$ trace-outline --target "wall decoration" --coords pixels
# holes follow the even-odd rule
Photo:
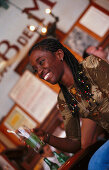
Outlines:
[[[107,15],[103,12],[93,6],[91,6],[88,10],[83,16],[80,20],[79,22],[84,26],[99,36],[102,37],[106,34],[109,29],[109,16]]]
[[[50,112],[52,108],[56,105],[57,99],[57,93],[55,92],[50,88],[46,85],[40,80],[31,73],[30,71],[26,70],[14,87],[12,89],[9,94],[10,97],[22,108],[28,113],[37,121],[40,123],[43,122],[46,117]]]
[[[86,32],[78,27],[79,26],[75,26],[73,30],[72,30],[64,41],[64,44],[71,48],[71,50],[72,50],[81,56],[82,56],[83,52],[88,46],[94,44],[92,45],[97,46],[99,42],[94,38]]]
[[[15,130],[22,126],[24,126],[24,125],[31,129],[35,128],[38,124],[38,123],[31,119],[32,118],[28,116],[21,108],[16,105],[15,105],[7,117],[4,123],[4,124],[8,129]]]

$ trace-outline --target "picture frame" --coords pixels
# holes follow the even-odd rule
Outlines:
[[[109,31],[109,16],[101,10],[98,8],[92,5],[91,5],[85,13],[81,18],[79,21],[79,25],[80,24],[85,27],[93,33],[97,35],[102,39],[104,39],[108,33]],[[91,22],[92,21],[94,22]]]
[[[14,104],[14,105],[10,110],[6,116],[1,123],[0,128],[1,133],[1,137],[5,140],[3,143],[5,142],[5,145],[7,145],[7,148],[16,148],[16,146],[21,145],[25,145],[19,140],[20,138],[15,134],[10,133],[6,130],[10,130],[15,131],[20,127],[25,126],[30,129],[33,129],[40,126],[40,123],[37,121],[27,113],[19,106],[16,104]]]
[[[6,118],[4,122],[4,124],[7,128],[8,129],[15,131],[20,127],[25,126],[26,126],[30,129],[32,129],[38,126],[39,124],[39,122],[38,122],[32,118],[23,110],[17,105],[14,105],[14,106],[9,113]]]
[[[57,102],[57,93],[55,92],[36,77],[28,70],[26,70],[15,85],[11,90],[9,94],[9,97],[18,105],[22,108],[38,122],[41,123],[43,122]]]
[[[97,46],[99,43],[100,42],[93,37],[78,26],[75,26],[72,30],[64,40],[64,42],[62,42],[72,50],[72,52],[74,51],[76,53],[80,56],[82,57],[84,51],[88,46],[94,44],[92,45]]]

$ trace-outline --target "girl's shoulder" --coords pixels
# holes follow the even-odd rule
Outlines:
[[[95,68],[99,66],[100,62],[102,59],[97,57],[93,55],[88,56],[84,61],[83,59],[82,64],[84,67],[91,68]]]

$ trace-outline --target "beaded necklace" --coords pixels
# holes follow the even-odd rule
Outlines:
[[[80,93],[78,93],[76,89],[74,87],[70,89],[69,92],[71,94],[72,98],[73,104],[71,104],[72,110],[71,108],[72,115],[73,113],[73,116],[76,111],[79,112],[79,107],[77,105],[79,104],[81,107],[81,109],[82,107],[84,111],[88,113],[89,113],[89,110],[87,109],[86,108],[83,104],[80,103],[82,98]]]
[[[80,90],[75,88],[75,87],[71,88],[68,88],[68,92],[70,95],[71,97],[72,95],[72,100],[70,104],[70,109],[72,113],[72,115],[76,115],[79,111],[78,103],[81,107],[85,112],[89,113],[89,110],[85,107],[86,106],[82,104],[79,102],[83,99],[84,99],[84,96],[83,98],[81,92]],[[90,88],[88,84],[89,83],[84,83],[84,80],[80,78],[82,78],[84,76],[85,79],[85,77],[82,71],[79,72],[79,77],[78,79],[80,83],[80,85],[84,87],[84,92],[85,99],[89,104],[91,107],[92,105],[90,101],[91,98],[92,100],[96,105],[97,107],[98,105],[98,104],[95,99],[94,100],[92,96],[94,95],[89,91],[90,89]]]

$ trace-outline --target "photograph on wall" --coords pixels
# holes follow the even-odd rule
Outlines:
[[[12,110],[8,116],[7,117],[4,123],[4,124],[8,129],[15,130],[19,128],[19,127],[26,126],[31,129],[35,128],[38,124],[38,123],[31,119],[32,118],[28,116],[21,108],[16,105],[17,106],[14,106]]]
[[[68,46],[71,50],[75,52],[81,56],[82,56],[83,53],[86,48],[91,45],[96,46],[97,46],[99,42],[94,38],[88,34],[88,33],[81,29],[77,26],[76,27],[75,26],[73,30],[72,30],[64,41],[64,44]]]
[[[42,123],[46,117],[50,112],[52,108],[56,105],[57,99],[57,93],[52,90],[51,88],[46,85],[34,75],[29,71],[27,69],[24,73],[12,89],[9,94],[10,97],[22,108],[29,114],[37,121],[40,123]]]

